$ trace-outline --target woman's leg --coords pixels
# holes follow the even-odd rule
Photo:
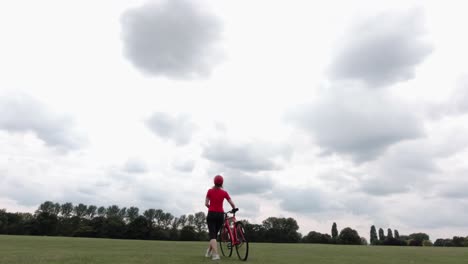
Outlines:
[[[212,242],[213,238],[217,237],[216,236],[216,220],[212,212],[208,212],[207,219],[207,224],[209,232],[209,235],[210,239],[207,251],[205,255],[206,257],[210,257],[214,254],[219,254],[217,253],[216,244],[216,238],[214,244]],[[215,247],[212,246],[214,245]]]
[[[212,250],[212,254],[213,256],[217,256],[219,257],[217,246],[217,242],[216,237],[220,230],[223,224],[224,220],[224,213],[216,213],[214,217],[214,225],[215,227],[214,234],[215,235],[210,237],[210,245]]]
[[[213,255],[218,255],[217,244],[217,240],[215,239],[210,239],[210,246],[212,254]]]

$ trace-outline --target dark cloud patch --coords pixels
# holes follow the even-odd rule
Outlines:
[[[361,81],[372,87],[378,87],[390,85],[394,83],[408,80],[414,78],[415,72],[415,67],[423,61],[432,51],[432,47],[424,39],[425,35],[423,23],[424,19],[422,10],[418,9],[413,9],[403,13],[383,13],[369,19],[354,27],[349,34],[348,38],[343,41],[344,46],[338,52],[331,65],[330,70],[331,77],[336,80],[352,79]]]
[[[27,181],[18,177],[13,177],[13,175],[7,175],[0,186],[0,196],[13,200],[18,204],[24,206],[33,206],[37,205],[41,202],[51,198],[50,193],[47,193],[47,186],[39,182],[35,182]]]
[[[360,181],[361,190],[371,195],[378,196],[384,196],[408,192],[417,193],[440,193],[440,179],[447,177],[445,167],[440,165],[440,161],[456,155],[465,149],[468,144],[468,140],[463,136],[459,136],[467,133],[452,128],[446,129],[443,125],[443,129],[432,128],[433,135],[415,140],[403,142],[391,147],[386,153],[373,163],[368,165],[366,169],[368,175]],[[450,185],[450,188],[444,189],[445,195],[458,195],[459,190]]]
[[[312,136],[325,153],[335,153],[349,155],[355,162],[362,162],[376,159],[381,154],[391,145],[404,140],[412,139],[422,136],[423,130],[421,121],[403,104],[392,100],[378,91],[374,92],[364,89],[349,87],[342,87],[321,95],[321,101],[309,104],[295,110],[292,114],[288,115],[287,119]]]
[[[290,147],[285,145],[281,146],[268,145],[268,144],[259,142],[247,143],[234,143],[218,140],[205,145],[202,153],[203,157],[214,162],[223,167],[236,170],[248,172],[254,172],[276,170],[281,168],[279,163],[290,158],[292,151]]]
[[[400,211],[399,217],[403,222],[410,223],[413,228],[430,229],[436,228],[457,227],[459,228],[466,227],[466,220],[468,216],[468,202],[460,200],[434,198],[436,199],[429,199],[419,202],[420,203],[409,204]],[[427,217],[420,217],[425,216]]]
[[[453,183],[448,184],[441,189],[438,194],[443,197],[451,199],[468,199],[468,191],[467,193],[468,187],[468,183],[466,182],[461,183],[457,182],[453,182]]]
[[[0,98],[0,129],[13,133],[32,133],[49,146],[64,151],[77,149],[87,142],[72,130],[73,126],[73,119],[67,116],[61,115],[51,112],[42,104],[38,101],[25,95],[15,96]]]
[[[130,158],[132,159],[128,159],[126,163],[124,165],[123,170],[128,173],[135,173],[140,174],[145,173],[148,171],[147,164],[143,160],[135,158]]]
[[[423,152],[412,153],[411,154],[402,152],[395,153],[383,159],[375,164],[373,168],[370,169],[371,176],[361,182],[363,191],[371,195],[380,196],[384,196],[401,193],[405,193],[411,191],[415,192],[430,188],[431,183],[430,178],[438,172],[434,157]]]
[[[463,168],[465,169],[458,170],[454,172],[449,175],[444,175],[447,177],[441,178],[438,182],[437,187],[435,193],[435,197],[441,197],[449,199],[466,199],[468,202],[468,180],[465,179],[468,174],[468,168]]]
[[[82,203],[88,205],[105,206],[107,202],[105,195],[101,192],[104,190],[96,188],[93,186],[65,186],[63,192],[59,196],[59,198],[53,200],[62,204],[67,202],[71,202],[75,205]]]
[[[146,74],[153,75],[163,75],[173,78],[184,78],[202,77],[208,75],[213,67],[220,59],[219,52],[216,45],[221,33],[221,24],[215,16],[196,6],[193,1],[175,0],[170,0],[157,3],[149,2],[138,8],[129,10],[121,16],[122,36],[124,44],[124,54],[137,68]]]
[[[138,174],[134,173],[130,173],[125,171],[121,168],[110,168],[108,172],[108,180],[109,186],[113,186],[114,187],[118,185],[119,186],[128,186],[135,183],[136,182],[138,178]]]
[[[356,215],[373,215],[377,217],[381,212],[382,208],[380,204],[376,201],[375,197],[360,193],[351,193],[343,193],[340,196],[342,199],[339,207],[342,208],[342,211]]]
[[[251,195],[237,196],[233,198],[236,205],[240,209],[239,213],[241,213],[243,218],[248,218],[253,219],[259,217],[259,213],[261,208],[261,203],[258,199],[257,201],[258,196],[254,194]],[[224,209],[226,210],[230,209],[230,205],[226,205]],[[230,194],[232,193],[228,190]]]
[[[373,166],[370,170],[371,176],[361,182],[363,191],[372,195],[383,196],[412,191],[416,191],[427,188],[430,183],[430,177],[436,174],[439,170],[436,164],[435,157],[428,153],[420,149],[415,151],[412,149],[405,148],[404,150],[400,150],[386,156],[375,164]]]
[[[309,214],[318,213],[332,209],[334,206],[330,202],[331,200],[327,198],[327,196],[321,189],[317,188],[283,188],[280,190],[276,190],[273,196],[280,200],[280,208],[286,211],[300,213]]]
[[[153,182],[149,184],[147,183],[139,182],[135,188],[137,190],[135,199],[136,197],[137,204],[139,204],[144,208],[148,208],[161,209],[170,213],[175,214],[179,213],[176,204],[181,200],[185,199],[187,197],[181,197],[175,196],[169,191],[168,187],[161,183]]]
[[[251,175],[238,172],[237,173],[233,172],[234,173],[229,173],[226,177],[228,189],[230,193],[235,195],[250,194],[261,194],[272,190],[274,183],[270,177],[261,175]]]
[[[291,188],[276,188],[273,192],[273,197],[280,199],[280,205],[283,210],[304,214],[330,214],[350,213],[356,215],[373,215],[379,212],[380,206],[378,202],[372,197],[368,195],[350,190],[345,191],[327,190],[322,187],[305,187],[303,188],[297,187]]]
[[[381,175],[367,179],[362,183],[361,190],[366,193],[375,196],[385,196],[394,194],[405,193],[411,190],[407,182],[399,182],[397,178],[392,178],[392,175],[386,174],[385,175]]]
[[[160,112],[156,112],[146,121],[146,125],[152,132],[161,137],[174,142],[178,145],[185,145],[189,143],[194,132],[196,128],[188,116],[180,115],[175,116]]]

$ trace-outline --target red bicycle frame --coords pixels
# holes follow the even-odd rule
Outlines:
[[[226,227],[229,233],[229,235],[231,239],[231,246],[234,246],[240,243],[240,242],[238,239],[237,233],[237,229],[235,228],[235,224],[237,221],[235,217],[235,212],[230,211],[225,213],[224,227]],[[228,213],[232,213],[232,216],[228,216]]]
[[[235,213],[239,210],[236,208],[231,211],[225,213],[224,224],[222,227],[220,235],[220,245],[223,256],[231,257],[232,253],[232,249],[235,247],[237,254],[240,260],[246,261],[248,256],[249,250],[248,242],[245,238],[245,233],[242,222],[236,222]],[[229,216],[230,213],[233,216]]]

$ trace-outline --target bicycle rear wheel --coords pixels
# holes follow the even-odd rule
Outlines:
[[[219,243],[222,255],[227,257],[231,257],[232,253],[232,244],[230,235],[228,230],[227,227],[223,227],[220,232],[219,237]]]
[[[247,260],[249,252],[249,247],[248,242],[246,238],[244,228],[242,223],[241,222],[237,222],[235,226],[237,235],[237,244],[235,245],[237,254],[240,260],[245,261]]]

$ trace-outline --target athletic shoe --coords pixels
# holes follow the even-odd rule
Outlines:
[[[220,256],[217,254],[213,254],[212,256],[212,260],[220,260]]]
[[[212,254],[210,248],[208,248],[205,254],[205,257],[208,258],[212,256]]]

